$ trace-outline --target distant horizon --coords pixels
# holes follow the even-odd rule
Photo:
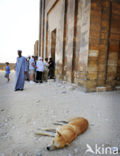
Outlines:
[[[9,64],[15,64],[17,62],[9,62]],[[5,64],[7,62],[0,62],[0,64]]]
[[[12,63],[16,63],[16,61],[11,62],[6,60],[7,61],[0,61],[0,63],[6,63],[7,62]],[[34,55],[34,53],[32,54],[27,56],[21,55],[24,57],[28,57]],[[18,56],[16,54],[16,60]]]
[[[34,44],[37,39],[38,41],[39,35],[39,0],[10,0],[12,1],[6,0],[0,0],[0,17],[1,21],[0,32],[0,63],[10,62],[11,63],[15,63],[18,55],[17,56],[17,51],[18,49],[22,50],[22,55],[26,57],[30,56],[34,54]]]
[[[0,63],[6,63],[7,62],[12,63],[16,63],[16,61],[13,61],[15,62],[5,61],[0,61]],[[33,55],[34,55],[34,53],[32,54],[27,56],[22,55],[22,56],[27,58],[27,57],[31,56],[30,57]],[[18,55],[16,55],[16,60],[17,60]]]

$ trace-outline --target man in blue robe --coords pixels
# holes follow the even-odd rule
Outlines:
[[[15,69],[16,73],[15,86],[15,91],[21,90],[21,92],[24,88],[25,74],[27,70],[27,65],[26,58],[22,56],[22,51],[20,50],[18,50],[18,55]]]

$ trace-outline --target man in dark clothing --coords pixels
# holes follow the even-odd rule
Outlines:
[[[55,64],[52,58],[51,57],[48,63],[50,65],[48,66],[49,72],[48,76],[49,76],[50,79],[54,79],[55,66]]]

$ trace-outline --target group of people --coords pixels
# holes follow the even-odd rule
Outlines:
[[[54,74],[55,64],[53,60],[52,59],[51,57],[49,61],[48,58],[47,59],[46,57],[44,62],[42,57],[32,56],[32,57],[27,59],[27,63],[28,69],[29,72],[27,72],[26,79],[26,80],[30,80],[31,85],[32,84],[36,82],[37,83],[43,83],[41,82],[46,81],[47,83],[48,78],[52,79],[54,78]]]
[[[48,61],[48,57],[47,59],[46,57],[44,62],[42,57],[40,57],[34,56],[26,58],[22,56],[22,51],[20,50],[18,50],[18,55],[15,68],[16,73],[15,78],[15,86],[14,90],[16,91],[21,90],[21,92],[24,88],[24,84],[25,80],[31,81],[30,82],[31,84],[38,83],[42,83],[43,81],[47,82],[48,78],[53,79],[54,79],[55,64],[52,58],[51,57]],[[9,80],[7,81],[11,80],[9,78],[10,71],[9,64],[7,61],[6,66],[6,70],[5,77]]]

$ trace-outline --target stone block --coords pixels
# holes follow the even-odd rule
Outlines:
[[[85,86],[85,80],[83,79],[79,79],[78,84],[80,86]]]
[[[103,72],[99,71],[98,74],[98,79],[100,80],[104,80],[105,78],[105,72],[101,71]]]
[[[101,33],[101,34],[100,38],[103,39],[107,39],[108,38],[108,34],[104,33]]]
[[[106,87],[102,86],[100,87],[96,87],[96,91],[99,92],[105,92],[106,91]]]
[[[107,20],[102,20],[101,23],[102,27],[108,27],[109,25],[109,21]]]
[[[116,72],[108,72],[107,75],[107,80],[111,81],[112,80],[113,81],[116,77]]]
[[[89,50],[89,56],[92,57],[98,57],[99,53],[99,50]]]
[[[116,83],[115,79],[114,81],[113,79],[112,81],[107,79],[106,84],[107,89],[108,88],[111,87],[111,88],[115,87]]]
[[[87,77],[88,80],[97,80],[97,72],[88,72]]]
[[[106,56],[104,55],[100,55],[98,61],[100,66],[100,64],[105,64],[106,60]]]
[[[97,86],[104,86],[105,82],[104,78],[102,79],[98,79],[97,82]]]
[[[120,81],[117,81],[116,84],[116,86],[120,86]]]
[[[79,75],[80,80],[81,79],[85,79],[86,74],[84,73],[86,72],[80,72]]]
[[[106,65],[107,64],[101,64],[99,63],[98,71],[101,72],[105,71]]]
[[[120,91],[120,86],[116,86],[115,89]]]
[[[113,66],[108,66],[108,74],[109,72],[112,73],[112,72],[115,73],[117,72],[117,66],[115,65],[111,65]]]
[[[112,91],[114,89],[111,85],[107,85],[109,86],[106,86],[106,91]]]
[[[93,64],[97,65],[98,63],[97,57],[89,57],[88,60],[88,66],[91,65],[95,65]]]
[[[92,87],[94,88],[86,88],[85,92],[96,92],[96,88]]]
[[[96,81],[86,80],[86,88],[88,89],[92,88],[96,88]]]
[[[93,65],[89,65],[87,69],[88,72],[97,72],[98,67],[97,66],[96,64],[91,64]]]

